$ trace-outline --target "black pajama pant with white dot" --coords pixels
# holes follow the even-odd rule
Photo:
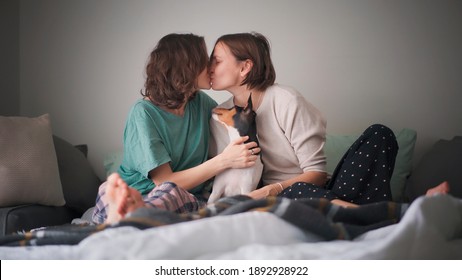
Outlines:
[[[363,133],[353,144],[345,154],[338,164],[330,180],[326,186],[322,187],[303,182],[296,183],[283,191],[279,196],[295,199],[306,198],[326,198],[330,200],[338,199],[357,204],[364,204],[382,201],[392,201],[390,181],[392,175],[398,150],[398,146],[395,135],[388,127],[379,124],[375,124],[366,129]]]

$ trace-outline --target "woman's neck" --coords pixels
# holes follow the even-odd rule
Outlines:
[[[187,102],[183,103],[180,107],[176,109],[165,108],[163,109],[175,115],[183,117],[182,116],[184,115],[186,103]]]
[[[257,110],[260,105],[263,98],[264,92],[259,91],[254,89],[253,90],[246,88],[245,88],[231,92],[233,96],[233,101],[234,105],[241,107],[246,107],[246,106],[248,102],[249,95],[252,94],[252,98],[253,110]]]

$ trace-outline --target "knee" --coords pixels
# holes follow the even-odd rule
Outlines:
[[[386,135],[390,134],[394,135],[393,131],[388,127],[386,125],[380,124],[373,124],[366,129],[366,133],[367,132],[375,134]]]
[[[167,181],[165,182],[164,182],[158,185],[157,187],[160,188],[175,188],[179,187],[175,184],[177,183]]]
[[[156,187],[150,192],[149,196],[151,196],[151,194],[156,195],[160,194],[159,193],[159,192],[164,193],[168,193],[175,196],[185,196],[189,197],[190,196],[195,196],[187,190],[177,185],[176,183],[167,181],[160,184]]]
[[[151,189],[151,193],[154,193],[159,192],[159,191],[168,193],[172,191],[176,191],[181,188],[178,187],[176,183],[167,181],[157,185],[152,191]]]
[[[364,134],[369,137],[377,139],[377,141],[388,143],[392,145],[397,145],[396,138],[396,137],[393,131],[388,127],[382,124],[373,124],[367,128]]]

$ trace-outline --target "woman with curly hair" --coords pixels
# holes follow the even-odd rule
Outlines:
[[[131,187],[129,191],[135,196],[138,191],[145,206],[159,208],[180,213],[198,210],[207,203],[201,196],[208,180],[224,170],[231,168],[245,168],[253,165],[257,157],[248,150],[260,151],[255,142],[244,144],[248,137],[242,137],[232,143],[220,154],[208,160],[209,124],[212,109],[218,104],[200,89],[210,89],[210,80],[207,67],[209,61],[205,42],[203,37],[192,34],[169,34],[162,38],[151,53],[146,69],[145,89],[141,92],[142,98],[134,104],[129,113],[124,130],[124,156],[116,178]],[[108,199],[106,193],[107,181],[100,186],[92,218],[95,223],[105,222],[110,210],[116,217],[124,214],[123,205],[117,209],[108,209]]]

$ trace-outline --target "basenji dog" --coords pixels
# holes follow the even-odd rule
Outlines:
[[[249,139],[245,142],[254,142],[258,143],[256,123],[256,114],[253,110],[251,96],[249,96],[248,103],[245,108],[235,106],[229,109],[221,108],[217,108],[213,109],[211,124],[211,132],[217,146],[217,153],[221,153],[228,143],[239,137],[248,135]],[[256,189],[259,183],[263,169],[260,153],[255,165],[247,168],[237,169],[228,169],[215,176],[211,194],[207,203],[213,203],[222,197],[242,194],[246,194]],[[220,126],[225,128],[227,132],[227,140],[224,130],[219,128]]]

